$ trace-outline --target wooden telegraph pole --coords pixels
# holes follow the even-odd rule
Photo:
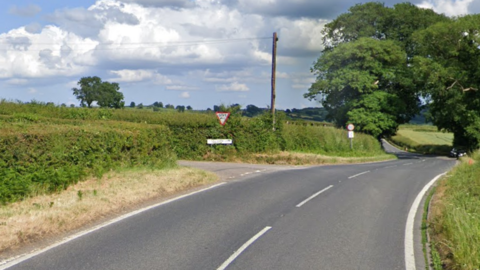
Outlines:
[[[277,44],[278,39],[276,31],[273,34],[273,39],[272,60],[272,68],[271,89],[271,110],[273,122],[273,129],[275,132],[275,102],[276,92],[275,88],[276,78],[276,64]]]

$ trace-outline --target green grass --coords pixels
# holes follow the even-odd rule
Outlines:
[[[390,139],[392,143],[411,152],[415,152],[424,154],[447,155],[452,147],[453,137],[453,133],[439,132],[435,126],[425,125],[401,125],[396,135],[391,137]]]
[[[444,196],[438,206],[441,211],[441,215],[435,217],[431,225],[436,248],[444,252],[440,252],[445,263],[448,262],[449,269],[480,269],[480,153],[476,152],[473,157],[477,161],[474,163],[464,162],[453,170],[444,181],[445,191]]]

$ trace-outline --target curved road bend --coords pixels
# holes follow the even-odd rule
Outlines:
[[[455,164],[454,160],[401,153],[402,158],[394,161],[356,165],[321,166],[264,173],[238,179],[205,191],[156,207],[92,232],[27,259],[18,259],[0,267],[11,269],[89,269],[113,270],[126,269],[367,269],[405,269],[405,230],[407,217],[411,206],[420,191],[434,177],[450,169]],[[421,253],[416,255],[418,268],[422,265],[423,257]]]

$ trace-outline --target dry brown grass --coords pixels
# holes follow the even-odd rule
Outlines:
[[[103,218],[118,214],[148,201],[161,199],[191,188],[215,182],[219,179],[215,174],[191,168],[176,168],[156,171],[145,169],[140,169],[132,171],[112,172],[100,179],[91,179],[77,184],[58,194],[46,195],[31,198],[15,203],[0,208],[0,252],[15,249],[27,243],[34,242],[48,236],[57,236],[90,224]]]

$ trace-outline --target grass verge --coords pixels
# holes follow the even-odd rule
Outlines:
[[[237,162],[256,164],[294,165],[315,165],[338,164],[349,164],[384,161],[397,159],[395,155],[387,154],[363,157],[340,157],[306,153],[290,152],[277,152],[279,153],[259,154],[245,154],[236,156],[230,155],[215,154],[211,153],[208,155],[204,156],[203,160],[208,161]]]
[[[437,269],[480,269],[480,162],[474,162],[480,160],[480,153],[478,152],[473,155],[473,159],[462,159],[462,163],[454,169],[445,178],[441,180],[437,189],[434,200],[432,202],[432,209],[429,222],[430,233],[432,241],[432,256]]]
[[[154,170],[145,168],[112,172],[108,173],[99,179],[94,178],[78,183],[59,193],[38,196],[0,207],[0,253],[14,250],[24,244],[30,243],[46,237],[53,237],[82,227],[104,218],[119,214],[143,203],[164,198],[188,189],[215,182],[219,179],[215,174],[191,168],[181,168]]]

